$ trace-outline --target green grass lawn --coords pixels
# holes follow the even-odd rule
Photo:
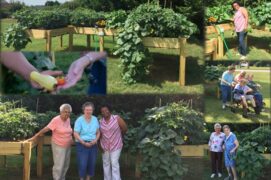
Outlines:
[[[261,31],[262,30],[253,29],[252,32],[248,32],[248,51],[247,60],[271,60],[271,46],[270,48],[271,42],[271,32]],[[237,46],[238,46],[236,38],[236,33],[232,34],[232,31],[226,31],[225,34],[225,39],[227,44],[229,48],[229,53],[232,57],[231,59],[237,60],[240,59],[240,56],[237,56]],[[229,59],[228,55],[226,53],[226,48],[224,45],[224,49],[225,55],[222,59],[224,60]],[[208,38],[216,37],[215,33],[207,36],[207,38]]]
[[[200,180],[198,179],[206,180],[210,180],[211,170],[211,165],[209,157],[207,156],[201,158],[197,157],[193,158],[182,158],[183,164],[188,170],[186,175],[182,178],[192,180]],[[7,156],[7,167],[3,167],[0,163],[0,175],[2,179],[13,180],[22,179],[22,174],[23,160],[22,156]],[[44,164],[43,171],[43,175],[41,179],[36,176],[36,161],[35,154],[34,149],[32,153],[31,164],[31,179],[34,180],[44,179],[45,180],[51,180],[52,178],[51,172],[52,166],[52,155],[49,149],[51,147],[44,147],[44,155],[43,160]],[[123,153],[120,160],[121,174],[123,180],[135,180],[135,158],[130,155],[129,160],[128,166],[124,164],[124,158]],[[66,180],[78,180],[78,175],[76,161],[76,155],[74,147],[71,156],[71,160],[70,167],[67,173]],[[101,157],[99,154],[97,161],[95,175],[93,179],[98,180],[103,180],[103,176],[102,163]],[[270,165],[263,172],[263,177],[259,178],[259,180],[267,180],[270,175]],[[225,167],[223,167],[223,178],[226,178],[227,173]],[[3,156],[0,156],[0,162],[3,160]],[[218,180],[222,178],[214,178],[214,180]]]
[[[247,119],[242,117],[242,110],[240,107],[236,113],[232,113],[229,108],[223,110],[221,100],[219,100],[216,96],[216,92],[218,85],[216,84],[206,84],[205,95],[206,93],[205,100],[205,121],[208,123],[213,123],[217,122],[224,123],[264,123],[271,122],[270,115],[270,72],[253,72],[254,76],[254,81],[258,83],[262,86],[261,92],[263,95],[266,106],[264,110],[265,111],[260,114],[262,115],[256,115],[253,113],[249,114],[250,117]],[[252,70],[252,68],[249,69]]]

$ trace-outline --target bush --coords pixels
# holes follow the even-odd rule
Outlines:
[[[270,2],[266,2],[256,6],[258,7],[249,8],[250,15],[250,19],[253,25],[259,26],[267,24],[271,24],[271,13],[270,15],[271,9],[271,4]]]
[[[221,5],[223,6],[211,7],[207,7],[205,13],[205,24],[209,25],[219,23],[217,24],[223,23],[230,22],[231,17],[232,19],[233,14],[231,5]]]
[[[8,102],[2,103],[4,102],[0,102],[0,128],[1,126],[0,133],[0,137],[4,139],[5,140],[19,140],[27,138],[32,136],[33,135],[35,130],[38,126],[36,122],[35,123],[35,118],[34,114],[26,110],[25,108],[21,107],[16,107],[16,103]]]
[[[220,79],[218,78],[222,78],[221,77],[223,73],[223,72],[227,70],[227,68],[221,65],[216,66],[212,66],[212,65],[210,66],[206,66],[204,72],[204,77],[205,81],[216,81]]]
[[[94,10],[79,8],[74,11],[73,12],[70,18],[70,24],[75,26],[84,27],[95,27],[97,21],[104,18],[103,14],[101,13],[95,12]]]

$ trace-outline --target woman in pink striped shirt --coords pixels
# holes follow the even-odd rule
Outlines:
[[[238,49],[241,56],[240,60],[241,59],[242,60],[246,59],[247,49],[245,41],[246,35],[247,37],[248,19],[249,19],[247,10],[243,6],[242,8],[240,4],[238,1],[234,1],[232,4],[232,6],[235,11],[234,18],[233,18],[236,34],[237,32],[237,36],[239,45]]]
[[[111,114],[110,109],[107,105],[101,107],[101,110],[102,118],[100,121],[100,128],[101,136],[100,141],[101,147],[103,151],[102,157],[103,161],[104,179],[105,180],[121,180],[119,166],[119,159],[120,155],[123,145],[123,140],[122,135],[126,133],[127,131],[127,126],[125,122],[120,116]]]

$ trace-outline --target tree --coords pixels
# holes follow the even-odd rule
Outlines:
[[[57,1],[47,1],[45,4],[45,6],[59,6],[61,4]]]

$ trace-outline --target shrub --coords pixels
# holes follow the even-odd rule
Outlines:
[[[21,107],[16,107],[16,103],[8,102],[2,103],[4,102],[0,102],[0,128],[1,126],[0,133],[0,137],[4,139],[5,140],[19,140],[24,139],[33,135],[35,130],[38,126],[36,122],[35,123],[35,118],[34,114],[26,110],[25,108]]]
[[[124,27],[125,20],[127,19],[127,13],[123,10],[117,10],[119,11],[115,11],[108,13],[105,14],[106,22],[106,27],[109,28],[117,28]]]
[[[219,66],[206,66],[204,72],[204,77],[205,81],[215,81],[219,80],[219,77],[220,79],[224,71],[226,71],[227,68],[221,65],[217,65]]]

